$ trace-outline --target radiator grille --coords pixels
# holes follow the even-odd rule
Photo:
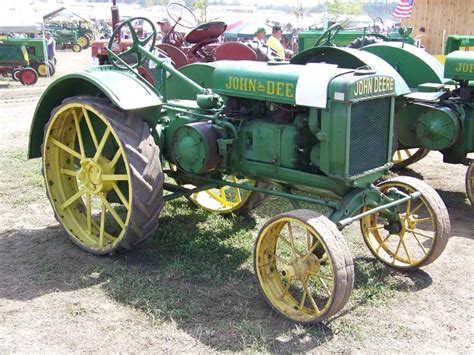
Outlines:
[[[359,174],[371,169],[382,166],[387,163],[389,133],[390,105],[390,99],[384,98],[361,102],[352,105],[351,112],[350,144],[349,163],[349,175],[354,175]]]

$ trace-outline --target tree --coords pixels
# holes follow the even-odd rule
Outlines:
[[[196,0],[194,3],[194,7],[200,11],[200,21],[202,22],[206,22],[207,16],[207,10],[209,1],[207,0]]]
[[[362,14],[362,6],[360,2],[358,1],[352,2],[350,3],[346,1],[336,0],[334,0],[328,3],[328,13],[334,15],[346,14],[351,15],[357,15]]]

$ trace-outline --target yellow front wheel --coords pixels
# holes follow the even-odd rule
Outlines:
[[[52,112],[50,120],[46,128],[43,146],[43,170],[48,195],[57,219],[63,226],[70,239],[83,249],[96,254],[111,254],[122,249],[130,249],[145,240],[158,226],[158,217],[163,205],[163,175],[159,158],[159,150],[152,138],[148,125],[138,117],[134,118],[112,107],[108,100],[88,97],[74,97],[66,100]]]
[[[466,192],[472,206],[474,206],[474,162],[471,162],[466,173],[465,183],[466,187]]]
[[[393,170],[399,170],[404,168],[422,159],[429,153],[429,149],[423,148],[412,148],[410,149],[402,149],[395,151],[392,161],[393,161]]]
[[[450,235],[450,223],[448,214],[445,204],[433,188],[420,180],[409,177],[399,177],[385,181],[378,185],[383,193],[394,187],[408,195],[419,190],[423,196],[415,200],[399,205],[399,221],[389,222],[377,212],[361,219],[361,229],[365,242],[374,256],[384,263],[394,268],[406,270],[419,268],[433,262],[443,251]]]
[[[335,314],[342,309],[347,302],[352,292],[354,273],[353,262],[348,247],[336,226],[324,216],[309,210],[296,210],[275,216],[262,227],[255,245],[254,266],[262,294],[271,307],[277,312],[290,320],[305,324],[312,324],[320,322]],[[322,249],[321,253],[314,253],[318,249]]]
[[[82,46],[79,44],[77,43],[73,45],[72,48],[73,52],[77,52],[76,53],[81,51],[82,50]]]

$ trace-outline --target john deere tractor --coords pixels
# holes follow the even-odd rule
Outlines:
[[[437,150],[442,153],[444,162],[469,166],[466,177],[466,191],[472,205],[474,205],[474,169],[472,160],[467,156],[474,151],[474,52],[464,51],[455,51],[448,55],[444,66],[424,50],[405,43],[385,42],[368,45],[358,50],[334,46],[334,37],[337,33],[337,28],[329,28],[322,47],[314,47],[300,53],[290,61],[294,64],[308,65],[308,63],[324,61],[332,64],[355,69],[365,65],[378,70],[385,70],[388,65],[397,71],[397,86],[399,90],[395,105],[397,148],[394,154],[394,168],[401,169],[423,158],[431,150]]]
[[[220,61],[211,63],[196,81],[175,69],[167,58],[155,51],[156,32],[150,20],[139,18],[153,27],[153,32],[141,41],[133,30],[134,18],[120,24],[109,42],[108,51],[112,64],[61,77],[46,90],[39,102],[32,122],[29,158],[41,157],[46,188],[54,213],[70,240],[86,251],[100,255],[107,255],[137,247],[155,232],[159,235],[159,216],[165,202],[185,196],[214,213],[241,213],[251,210],[268,195],[289,199],[296,209],[275,216],[264,224],[257,236],[254,257],[255,273],[264,298],[276,312],[294,321],[306,324],[317,323],[339,312],[348,301],[353,287],[354,269],[351,254],[340,230],[354,222],[359,223],[363,237],[373,255],[388,266],[402,270],[413,270],[432,263],[444,250],[450,234],[450,222],[444,203],[433,189],[418,179],[403,177],[377,183],[392,165],[395,98],[398,91],[397,72],[388,65],[380,72],[367,67],[351,68],[323,63],[299,65],[277,63]],[[134,71],[146,58],[162,70],[162,94]],[[125,52],[116,54],[111,50],[114,39],[124,27],[130,30],[133,43]],[[173,98],[167,91],[179,83],[180,91],[193,99]],[[327,215],[301,208],[301,204],[327,207]],[[128,65],[122,58],[136,56],[136,61]]]

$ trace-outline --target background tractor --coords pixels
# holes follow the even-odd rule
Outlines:
[[[38,74],[33,68],[29,67],[29,62],[28,53],[24,45],[14,43],[10,43],[0,40],[0,73],[5,77],[11,74],[12,80],[19,81],[24,85],[34,85],[38,79]]]
[[[36,70],[39,76],[43,77],[52,76],[55,74],[56,70],[54,62],[56,58],[48,58],[47,42],[46,39],[32,38],[8,37],[3,40],[7,43],[14,43],[24,45],[28,54],[30,66]]]
[[[395,168],[401,169],[423,158],[431,150],[437,150],[442,153],[444,162],[469,166],[466,177],[466,191],[470,201],[474,201],[472,184],[474,180],[473,175],[472,160],[468,159],[468,154],[474,151],[474,86],[471,82],[474,78],[474,52],[458,51],[448,54],[444,68],[440,62],[420,48],[408,44],[393,42],[374,43],[357,50],[335,46],[334,41],[335,31],[326,38],[326,43],[333,47],[314,47],[300,53],[291,60],[292,64],[304,64],[321,61],[355,69],[361,66],[368,66],[379,71],[384,69],[388,64],[398,72],[397,86],[400,90],[395,106],[396,124],[396,138],[398,149],[394,155]]]
[[[81,248],[95,254],[106,255],[138,246],[158,229],[159,216],[165,202],[186,196],[200,206],[217,213],[241,213],[251,210],[268,195],[289,199],[296,210],[274,216],[261,229],[256,240],[254,262],[256,276],[264,297],[271,307],[284,317],[305,324],[318,323],[343,309],[351,294],[354,278],[352,257],[340,230],[358,220],[364,239],[373,255],[388,266],[402,270],[413,270],[433,262],[444,250],[450,234],[450,222],[444,203],[433,189],[418,179],[403,177],[377,183],[391,167],[395,101],[399,74],[389,65],[378,71],[365,67],[353,69],[321,62],[304,64],[224,61],[187,65],[189,77],[180,72],[160,53],[154,54],[156,35],[155,29],[142,40],[132,31],[132,46],[123,53],[116,54],[110,49],[123,28],[131,27],[135,18],[118,25],[107,49],[113,66],[96,66],[86,71],[59,78],[45,92],[39,102],[32,122],[29,158],[42,157],[45,186],[56,217],[71,240]],[[163,72],[162,93],[135,71],[147,58]],[[325,207],[326,215],[304,208],[300,204]],[[136,58],[132,64],[124,62],[132,55]],[[148,19],[137,18],[153,26]]]

